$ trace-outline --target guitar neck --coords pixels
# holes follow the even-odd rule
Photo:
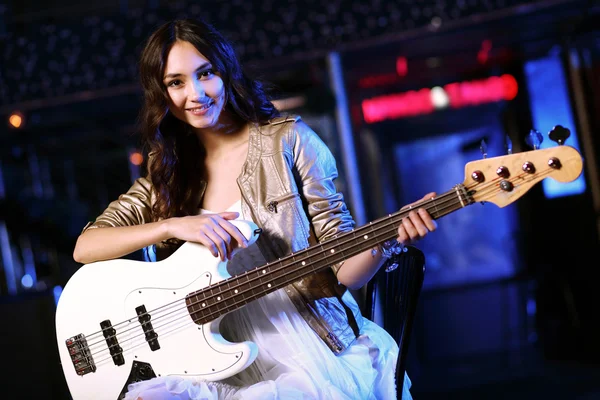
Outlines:
[[[402,219],[406,217],[412,209],[425,208],[433,218],[437,219],[473,203],[471,195],[461,183],[453,189],[437,197],[420,202],[410,207],[381,218],[349,232],[344,233],[322,243],[290,255],[190,294],[186,298],[186,303],[192,317],[196,323],[207,323],[254,300],[279,289],[306,276],[329,267],[371,248],[382,242],[395,238]]]

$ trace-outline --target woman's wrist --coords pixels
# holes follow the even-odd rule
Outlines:
[[[173,237],[173,232],[172,234],[173,229],[172,224],[174,218],[169,218],[167,219],[161,220],[159,223],[161,240],[167,240]]]
[[[374,256],[380,254],[384,259],[388,259],[397,254],[399,254],[403,251],[404,245],[396,240],[392,239],[379,244],[374,248],[372,250],[372,255]]]

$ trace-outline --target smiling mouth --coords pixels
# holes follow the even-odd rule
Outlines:
[[[214,104],[214,101],[210,101],[198,107],[190,108],[189,108],[185,110],[195,115],[201,115],[205,114],[210,107]]]

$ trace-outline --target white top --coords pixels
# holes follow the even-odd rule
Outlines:
[[[179,395],[178,399],[263,399],[282,400],[299,399],[340,400],[395,399],[395,366],[398,354],[397,344],[381,327],[366,319],[360,336],[346,351],[336,356],[309,326],[297,310],[284,290],[280,289],[227,314],[220,324],[222,336],[233,342],[249,340],[257,344],[260,353],[254,363],[236,375],[218,383],[179,377],[161,377],[131,385],[125,399],[155,400],[169,398],[169,394]],[[254,243],[246,249],[238,251],[228,265],[229,272],[233,275],[267,263]],[[411,399],[409,378],[405,375],[402,400]],[[244,219],[240,200],[227,210],[240,212],[240,219]],[[202,209],[201,213],[211,213]]]

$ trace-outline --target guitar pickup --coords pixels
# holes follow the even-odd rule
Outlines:
[[[151,317],[149,313],[147,313],[145,306],[141,304],[141,306],[136,307],[136,312],[138,316],[138,320],[140,323],[144,332],[146,340],[150,348],[153,352],[161,348],[157,339],[158,335],[154,330],[151,322],[150,321]]]
[[[97,368],[90,351],[85,335],[79,334],[70,338],[65,341],[67,348],[77,374],[81,376],[91,372],[95,372]]]
[[[116,337],[116,330],[114,329],[110,320],[105,320],[100,323],[101,328],[112,359],[115,365],[119,366],[124,364],[125,362],[123,355],[123,350],[120,346]]]

